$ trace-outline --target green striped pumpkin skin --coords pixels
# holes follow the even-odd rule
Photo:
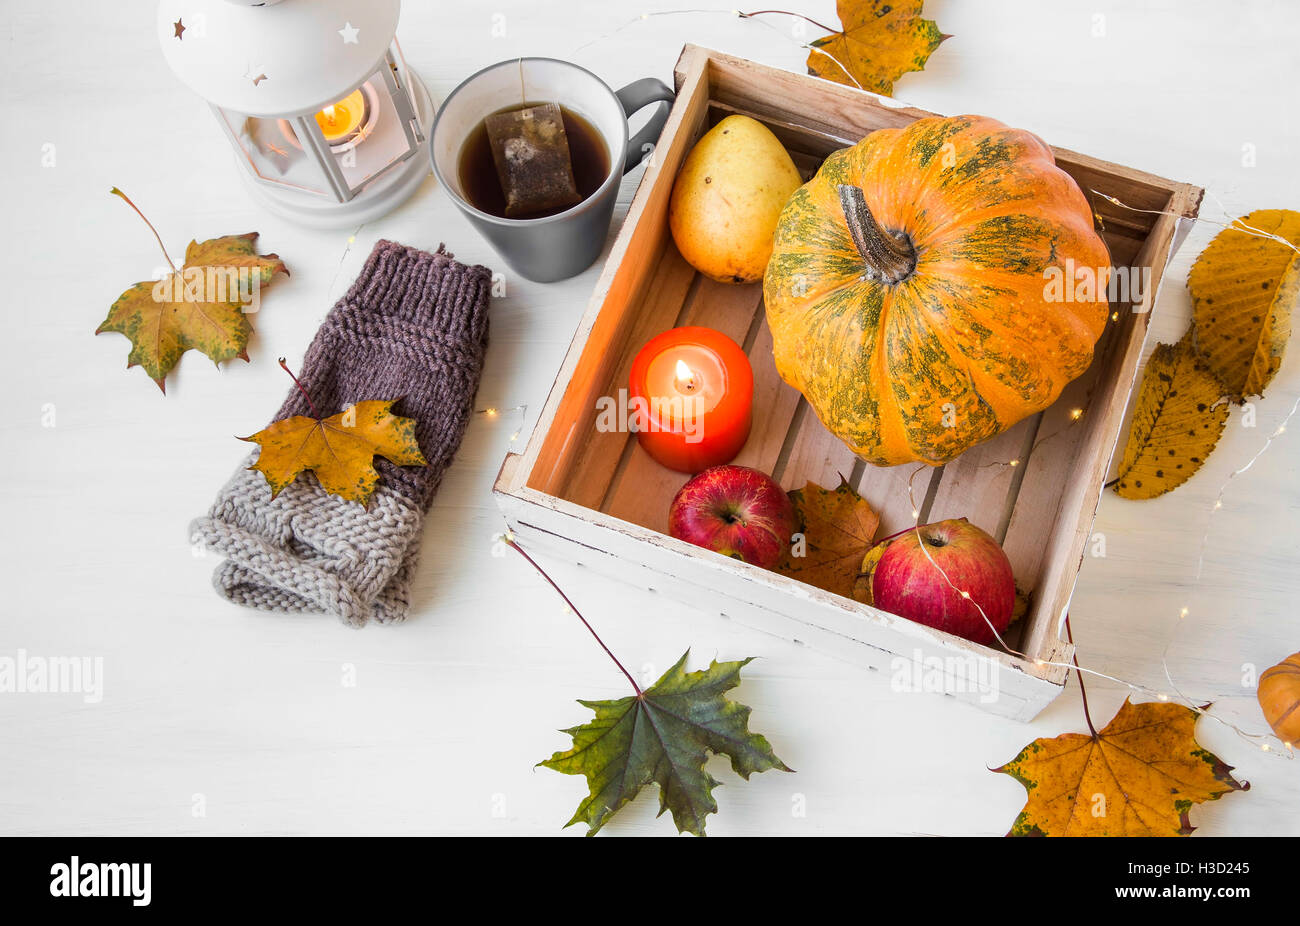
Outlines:
[[[1109,314],[1104,284],[1110,256],[1093,227],[1091,208],[1071,177],[1055,165],[1050,149],[1034,135],[983,117],[924,118],[905,128],[876,131],[855,146],[832,153],[812,180],[796,191],[781,214],[764,280],[766,310],[779,375],[803,394],[826,427],[866,461],[879,466],[917,461],[939,465],[1053,403],[1066,384],[1086,371]],[[867,277],[868,265],[854,244],[840,199],[840,185],[858,186],[881,229],[905,235],[916,250],[915,271],[895,284]],[[1095,301],[1047,301],[1048,267],[1066,270],[1067,262],[1101,272]]]

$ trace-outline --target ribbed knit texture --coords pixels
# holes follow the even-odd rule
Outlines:
[[[428,465],[402,468],[376,457],[380,481],[367,509],[325,492],[308,472],[272,499],[264,476],[246,467],[257,459],[253,453],[221,491],[209,514],[190,525],[194,540],[228,556],[213,575],[218,592],[236,603],[265,610],[334,613],[347,624],[361,626],[371,619],[384,623],[405,619],[424,516],[469,422],[487,342],[490,271],[481,266],[466,267],[441,249],[433,254],[386,241],[378,241],[359,277],[326,317],[305,356],[300,379],[321,415],[329,416],[360,400],[400,398],[393,411],[416,420],[416,436]],[[307,401],[294,387],[272,420],[313,413]]]

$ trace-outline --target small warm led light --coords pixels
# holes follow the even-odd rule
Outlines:
[[[1169,696],[1164,693],[1157,694],[1160,701],[1169,701]]]
[[[1080,419],[1083,415],[1083,409],[1079,408],[1075,408],[1071,410],[1070,415],[1072,419],[1076,420]]]
[[[494,417],[498,414],[498,410],[494,407],[490,407],[485,409],[485,413],[490,417]]]
[[[1014,467],[1018,465],[1020,460],[1016,459],[1012,459],[1014,460],[1009,461],[1009,466]]]
[[[970,592],[963,590],[961,593],[961,597],[964,599],[970,599]]]
[[[917,519],[919,516],[919,512],[917,509],[913,509],[911,514],[912,514],[913,519]]]
[[[1216,510],[1221,508],[1222,506],[1222,501],[1220,500],[1216,500],[1214,507]]]

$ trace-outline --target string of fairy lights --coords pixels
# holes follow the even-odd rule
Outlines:
[[[1103,679],[1164,702],[1176,698],[1183,706],[1232,730],[1239,738],[1257,745],[1261,751],[1290,759],[1296,758],[1294,745],[1269,733],[1252,733],[1221,717],[1210,713],[1208,707],[1187,696],[1173,679],[1168,660],[1169,652],[1177,638],[1178,629],[1190,614],[1188,606],[1180,607],[1177,622],[1161,654],[1161,667],[1173,696],[1167,692],[1082,666],[1079,662],[1065,663],[1031,657],[1009,645],[998,631],[978,601],[974,600],[968,590],[959,587],[931,555],[925,543],[919,542],[918,547],[952,590],[973,604],[994,635],[998,643],[1008,654],[1033,661],[1036,666],[1063,668]],[[1201,577],[1205,549],[1212,531],[1210,523],[1215,513],[1223,508],[1223,500],[1233,479],[1249,470],[1286,431],[1290,422],[1300,411],[1299,395],[1286,415],[1255,454],[1242,466],[1229,473],[1217,492],[1209,513],[1206,530],[1201,539],[1196,576],[1198,584]],[[1224,228],[1233,228],[1249,235],[1277,241],[1300,255],[1300,249],[1286,239],[1235,219],[1228,223],[1198,217],[1194,220]],[[906,485],[914,529],[920,542],[920,508],[915,500],[914,477],[929,467],[921,466],[912,473]],[[1183,218],[1180,213],[1132,208],[1115,197],[1091,190],[1112,204],[1134,211]],[[995,461],[983,465],[1015,467],[1025,462],[1017,458],[1006,461]],[[1076,407],[1070,411],[1071,424],[1084,418],[1085,409]],[[1030,448],[1030,454],[1048,440],[1061,434],[1061,429]],[[1284,748],[1280,751],[1274,747],[1275,742]],[[1112,321],[1118,318],[1118,312],[1112,314]],[[1226,218],[1233,218],[1223,209]]]
[[[474,414],[491,419],[499,419],[505,414],[517,412],[519,416],[516,426],[509,440],[512,450],[514,445],[521,436],[523,426],[527,417],[528,404],[521,404],[513,406],[503,407],[490,406],[475,410]]]

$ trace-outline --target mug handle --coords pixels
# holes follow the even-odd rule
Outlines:
[[[648,104],[658,102],[662,104],[649,120],[629,141],[623,171],[624,175],[642,162],[644,155],[642,149],[644,145],[653,144],[658,138],[667,120],[675,92],[658,79],[646,77],[629,84],[615,93],[628,117]]]

